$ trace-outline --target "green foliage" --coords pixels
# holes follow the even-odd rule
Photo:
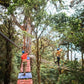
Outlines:
[[[71,19],[70,17],[70,22],[71,30],[76,32],[76,31],[80,30],[81,26],[80,23],[81,25],[81,20],[73,17]]]
[[[79,61],[68,61],[66,66],[71,70],[75,71],[79,70],[80,66],[81,65],[77,62]]]
[[[30,34],[25,31],[21,31],[23,35],[23,36],[28,37],[34,38],[34,36]]]
[[[80,64],[76,61],[71,61],[73,62],[69,61],[67,63],[68,71],[66,71],[62,74],[60,75],[58,79],[59,81],[58,80],[57,84],[83,84],[84,81],[82,80],[84,80],[83,75],[84,77],[84,73],[81,71],[80,70]],[[74,80],[75,83],[73,83]]]
[[[17,74],[19,69],[17,67],[21,64],[17,62],[16,63],[17,60],[16,56],[15,54],[16,52],[14,51],[18,48],[16,48],[4,38],[0,35],[0,54],[1,52],[0,59],[0,73],[3,75],[0,75],[0,81],[1,81],[0,83],[2,84],[1,82],[5,80],[4,79],[5,76],[6,78],[5,73],[9,73],[7,72],[6,72],[8,68],[9,68],[11,67],[6,67],[7,60],[10,61],[12,59],[12,62],[10,63],[9,61],[10,65],[12,65],[12,69],[10,70],[11,74],[11,76],[10,80],[14,82],[18,80],[15,79],[17,78]],[[1,24],[0,27],[0,31],[4,33],[3,34],[7,36],[9,38],[14,42],[17,40],[15,39],[19,40],[17,39],[18,37],[16,35],[16,31],[13,27],[11,23],[12,23],[12,21],[6,18],[6,19],[2,21],[4,21],[2,26]],[[9,52],[7,52],[7,43],[9,43],[12,50],[10,51],[10,55],[12,52],[12,55],[10,56],[6,54],[8,53],[9,55]],[[7,57],[11,58],[11,59],[6,59],[8,58]],[[16,60],[15,62],[14,60],[15,60]],[[19,60],[20,62],[20,59]]]
[[[43,82],[41,82],[45,84],[46,83],[55,83],[56,84],[57,80],[58,80],[59,74],[58,69],[57,71],[55,66],[54,68],[53,64],[51,69],[51,66],[50,66],[46,64],[45,65],[41,65],[41,77],[42,75],[41,79]],[[43,80],[44,80],[45,81],[43,81]]]
[[[84,19],[80,19],[81,16],[78,17],[80,18],[74,17],[70,17],[63,13],[58,13],[60,14],[54,15],[51,19],[51,24],[50,25],[53,29],[53,31],[57,31],[61,33],[62,35],[61,41],[66,42],[64,43],[70,42],[74,44],[75,46],[79,48],[79,50],[84,50],[83,41],[84,43],[84,35],[83,26],[82,22],[83,24],[82,20]]]
[[[71,75],[72,74],[65,75],[67,74],[61,74],[59,77],[59,82],[58,80],[57,84],[71,84],[71,79],[73,79]]]
[[[8,8],[8,14],[13,14],[14,9],[15,11],[15,6],[14,5],[10,5]]]
[[[61,13],[57,14],[51,17],[51,22],[50,26],[54,28],[53,29],[58,31],[59,32],[63,32],[67,27],[69,23],[68,24],[69,20],[69,19],[68,15],[67,17],[65,13]]]
[[[30,18],[30,26],[33,22],[36,30],[38,27],[38,32],[44,28],[45,31],[46,27],[42,25],[48,25],[54,30],[52,31],[60,32],[57,34],[62,34],[58,36],[60,37],[61,36],[61,41],[65,41],[63,42],[67,43],[69,42],[75,45],[77,47],[81,49],[79,50],[84,50],[84,38],[83,19],[84,21],[83,17],[82,19],[75,17],[70,17],[65,14],[66,13],[61,13],[53,15],[48,15],[48,14],[45,9],[48,1],[50,0],[13,0],[13,2],[8,8],[8,14],[13,14],[17,8],[21,7],[23,11],[22,10],[22,14],[28,19]],[[39,50],[42,59],[46,59],[44,61],[48,60],[48,64],[47,61],[44,65],[44,63],[41,63],[41,68],[40,66],[41,74],[41,83],[44,84],[73,84],[73,80],[80,84],[83,84],[84,82],[84,75],[82,71],[80,71],[80,66],[77,61],[72,62],[68,61],[69,62],[65,65],[69,68],[69,71],[65,71],[63,74],[59,74],[57,67],[53,63],[53,55],[52,48],[56,49],[58,43],[56,40],[55,42],[49,39],[45,39],[47,40],[45,41],[42,40],[43,44],[41,46],[41,41],[39,41],[40,43],[39,48],[40,52]],[[15,48],[16,49],[13,49],[12,70],[13,68],[11,75],[11,80],[16,83],[17,75],[19,71],[20,67],[21,66],[19,66],[21,62],[20,57],[21,55],[19,51]],[[2,81],[4,76],[4,74],[5,66],[4,68],[5,62],[6,60],[4,56],[6,55],[6,51],[5,46],[6,44],[4,39],[0,36],[0,49],[1,53],[0,58],[0,74],[3,74],[3,75],[0,75],[0,80]],[[32,68],[33,79],[34,83],[37,84],[37,73],[36,66],[37,68],[36,62],[33,61],[33,70]],[[9,36],[8,33],[8,22],[5,21],[5,25],[1,26],[0,25],[0,29],[2,32],[3,30],[5,35]],[[12,37],[13,42],[15,40],[20,46],[21,41],[19,37],[18,39],[15,34],[17,33],[14,31],[15,32],[13,38]],[[51,0],[51,3],[55,5],[53,6],[56,6],[56,2],[58,1],[60,2],[60,6],[63,7],[62,2],[61,0]],[[24,31],[23,30],[22,35],[27,36],[32,38],[35,37],[31,35]],[[33,44],[34,52],[35,55],[36,53],[36,46],[35,48],[36,42],[34,46]],[[84,14],[83,12],[79,17],[83,16]],[[23,21],[25,23],[26,21],[27,20]],[[42,47],[41,49],[40,51],[40,47]],[[19,52],[16,52],[17,51]],[[51,63],[53,64],[50,64]]]
[[[0,3],[9,3],[11,1],[9,0],[0,0]]]
[[[6,57],[5,59],[6,51],[6,42],[4,38],[3,40],[3,38],[0,34],[0,54],[1,52],[0,57],[0,74],[3,74],[1,75],[0,76],[0,84],[2,80],[3,82],[4,75],[5,71],[4,73],[5,69],[5,65]],[[5,30],[7,30],[6,26],[0,25],[0,31],[1,31],[5,32],[3,33],[6,34]]]
[[[6,7],[8,7],[10,3],[11,0],[0,0],[0,4]]]
[[[13,54],[12,63],[12,67],[11,78],[11,81],[15,84],[16,84],[17,80],[18,73],[20,72],[20,68],[21,60],[21,56],[20,51],[17,51],[17,53],[14,49]],[[15,47],[15,49],[16,49],[16,48]]]

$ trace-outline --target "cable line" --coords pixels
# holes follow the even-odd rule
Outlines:
[[[11,40],[0,31],[0,35],[11,43],[18,48],[21,49],[21,47],[19,47]]]

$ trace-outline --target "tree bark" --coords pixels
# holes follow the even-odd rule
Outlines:
[[[7,41],[6,42],[6,50],[7,48],[6,59],[5,68],[6,70],[5,71],[4,84],[10,84],[10,80],[11,72],[11,65],[12,59],[12,55],[11,51],[12,51],[10,43]]]
[[[36,56],[37,60],[37,71],[38,83],[39,84],[41,83],[40,70],[40,63],[39,50],[39,39],[37,38],[37,34],[36,36],[37,46],[37,53],[36,51],[37,58]]]
[[[84,67],[84,63],[83,52],[81,52],[82,57],[81,55],[82,59],[82,70]]]
[[[26,40],[26,48],[29,52],[30,55],[32,51],[31,50],[31,39],[32,41],[31,37],[28,37],[27,35]],[[27,33],[32,35],[32,31],[31,22],[30,18],[27,19],[27,22],[26,26],[27,24],[26,28],[27,26],[26,32],[27,30]]]
[[[69,43],[68,41],[67,50],[67,59],[69,62]]]
[[[5,70],[4,80],[4,84],[10,84],[10,79],[11,73],[12,59],[12,51],[11,44],[7,39],[6,41],[6,57],[5,68],[4,72]],[[9,20],[8,25],[8,31],[9,39],[12,39],[13,33],[12,35],[13,32],[11,30],[12,24]]]
[[[72,43],[71,45],[71,62],[72,60]]]
[[[54,63],[55,61],[55,57],[54,52],[54,48],[52,48],[53,49],[53,53]]]

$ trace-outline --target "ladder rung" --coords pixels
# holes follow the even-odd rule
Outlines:
[[[17,84],[33,84],[33,83],[32,79],[26,79],[28,80],[21,79],[19,80],[17,80]]]
[[[24,73],[19,73],[18,78],[19,79],[27,79],[25,78],[31,79],[32,78],[32,74],[30,73],[25,73],[25,75],[24,77]]]

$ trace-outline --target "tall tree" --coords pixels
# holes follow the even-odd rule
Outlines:
[[[27,0],[25,1],[21,0],[23,1],[16,0],[18,1],[14,0],[13,0],[14,4],[9,6],[8,10],[11,15],[12,15],[13,19],[13,20],[17,26],[21,28],[22,30],[27,32],[27,33],[31,35],[32,33],[36,28],[34,27],[36,27],[40,24],[42,23],[43,17],[44,15],[45,17],[44,9],[47,3],[47,1],[46,0],[42,1],[44,0],[37,1],[39,0],[34,1],[36,0],[31,1],[33,0]],[[24,47],[22,48],[26,51],[27,49],[31,55],[31,37],[26,36],[25,38],[25,36],[23,37],[24,41]],[[38,84],[40,84],[40,67],[39,56],[39,52],[38,49],[39,51],[38,46],[39,46],[38,41],[39,41],[37,36],[37,56],[36,54],[37,60],[37,68],[38,80]],[[19,14],[23,14],[24,18],[24,20],[22,22],[23,25],[21,25],[19,21],[18,22],[18,18],[17,20],[16,17],[14,13],[14,12],[16,9],[14,8],[22,8],[22,10],[18,10],[22,12]]]
[[[13,47],[11,43],[7,40],[5,40],[5,49],[3,50],[7,51],[5,53],[7,54],[4,54],[5,61],[4,70],[5,68],[4,73],[4,84],[10,84],[11,76],[12,67],[11,69],[12,65],[12,54],[13,56],[12,51]],[[2,28],[1,26],[1,31],[10,39],[14,41],[14,33],[15,31],[12,25],[12,21],[8,19],[7,18],[4,22]],[[6,31],[5,32],[5,30],[6,30]],[[4,38],[3,37],[3,39],[4,39]]]

